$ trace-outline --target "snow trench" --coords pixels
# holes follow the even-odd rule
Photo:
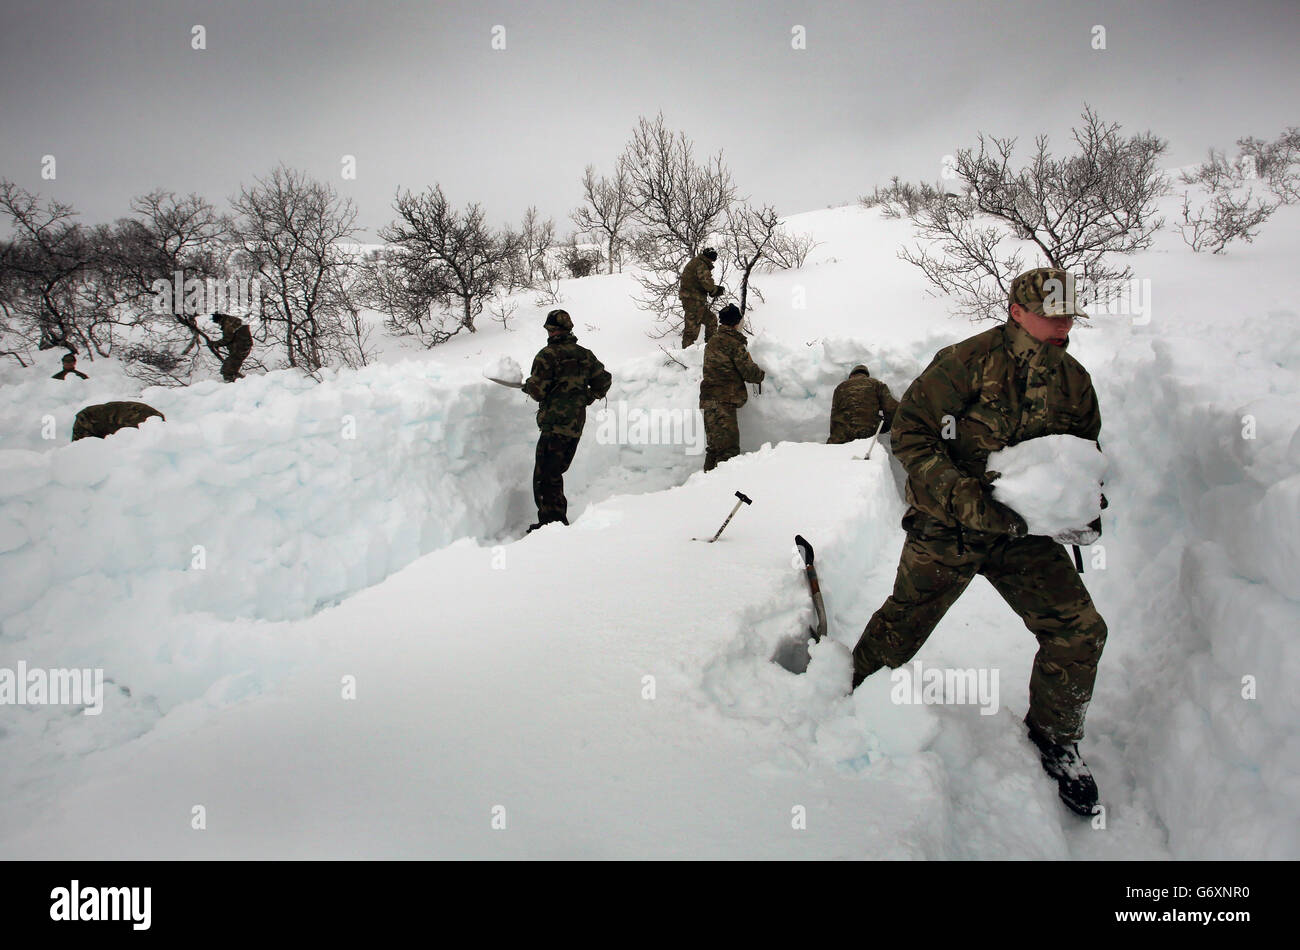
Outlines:
[[[101,376],[93,389],[40,379],[8,387],[0,463],[0,667],[104,668],[130,708],[76,733],[89,749],[107,744],[102,728],[138,735],[169,710],[194,699],[219,706],[264,689],[291,671],[316,645],[300,641],[293,621],[344,600],[425,555],[468,537],[484,545],[509,544],[536,518],[530,485],[537,434],[532,400],[469,371],[412,361],[325,374],[319,382],[288,371],[249,378],[232,387],[215,382],[126,394]],[[669,359],[658,354],[610,367],[615,381],[606,401],[590,407],[584,438],[565,482],[572,521],[590,504],[613,496],[671,489],[702,468],[704,440],[697,410],[702,346]],[[920,370],[928,351],[872,352],[858,342],[833,340],[794,348],[758,337],[750,347],[769,379],[741,412],[742,450],[780,441],[825,441],[832,390],[855,363],[868,359],[897,391]],[[102,440],[66,441],[74,413],[85,404],[121,398],[145,400],[167,416]],[[37,737],[58,707],[32,706],[11,731]]]

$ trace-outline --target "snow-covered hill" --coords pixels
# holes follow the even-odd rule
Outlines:
[[[1034,640],[985,582],[974,583],[917,657],[928,665],[999,670],[999,707],[894,705],[877,685],[848,698],[848,650],[891,587],[901,536],[900,473],[888,455],[824,444],[832,386],[862,360],[899,395],[937,348],[978,330],[952,319],[895,251],[910,229],[855,207],[798,214],[788,224],[822,242],[801,270],[764,276],[752,352],[769,379],[740,415],[745,455],[704,476],[693,417],[701,351],[661,353],[628,273],[564,282],[564,307],[616,380],[606,407],[596,406],[567,484],[572,524],[511,541],[531,519],[532,403],[481,378],[480,369],[506,355],[527,366],[544,339],[541,308],[525,298],[508,331],[492,324],[427,353],[390,346],[382,364],[310,381],[289,372],[142,394],[106,360],[84,365],[90,381],[52,382],[47,364],[0,377],[0,667],[102,667],[111,683],[98,717],[51,705],[0,708],[0,854],[17,857],[234,856],[1300,857],[1300,703],[1292,687],[1300,656],[1300,316],[1294,302],[1300,211],[1282,208],[1257,242],[1220,257],[1193,254],[1171,233],[1133,264],[1152,292],[1149,322],[1112,318],[1076,330],[1071,346],[1097,383],[1110,469],[1103,549],[1085,577],[1111,630],[1083,745],[1108,807],[1099,831],[1064,811],[1021,729]],[[800,677],[768,659],[809,623],[808,593],[790,545],[797,531],[816,544],[832,632]],[[66,443],[76,409],[111,398],[144,398],[168,418],[101,441]],[[689,540],[714,532],[740,490],[753,498],[715,546]],[[636,428],[636,413],[654,410],[669,445]],[[196,805],[206,808],[207,830],[190,827]]]

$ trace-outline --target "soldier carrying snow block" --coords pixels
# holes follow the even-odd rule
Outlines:
[[[848,378],[839,384],[834,391],[831,412],[829,444],[842,444],[874,435],[879,424],[882,432],[888,432],[898,405],[885,382],[870,377],[867,366],[861,364],[853,368]]]
[[[84,407],[75,417],[72,438],[73,442],[87,437],[104,438],[126,427],[137,427],[148,418],[156,417],[165,421],[163,414],[144,403],[128,401],[116,401]]]
[[[529,531],[557,521],[567,525],[567,500],[564,494],[563,477],[572,462],[585,424],[587,407],[607,394],[613,379],[592,352],[577,343],[570,314],[561,309],[549,311],[544,323],[548,333],[548,343],[535,357],[529,378],[522,387],[523,392],[538,402],[537,422],[540,432],[536,452],[533,486],[534,497],[538,510],[538,522],[530,526]]]
[[[711,273],[718,256],[714,248],[705,248],[702,252],[691,259],[682,271],[679,284],[679,297],[685,316],[682,345],[683,349],[695,344],[702,324],[705,330],[705,343],[709,341],[717,329],[718,319],[709,306],[709,299],[715,299],[725,293],[725,287],[715,284]]]
[[[1107,629],[1062,544],[1052,537],[1028,535],[1024,518],[992,498],[986,460],[991,452],[1044,435],[1067,434],[1096,442],[1102,422],[1089,373],[1066,350],[1074,316],[1086,316],[1074,305],[1073,282],[1063,270],[1042,268],[1019,274],[1010,285],[1007,323],[940,350],[903,396],[893,420],[892,449],[907,471],[906,537],[892,594],[871,618],[853,652],[855,687],[882,667],[898,668],[912,658],[976,573],[983,574],[1035,635],[1039,644],[1030,679],[1030,705],[1025,721],[1047,773],[1057,780],[1062,800],[1080,815],[1096,812],[1097,785],[1077,751]]]

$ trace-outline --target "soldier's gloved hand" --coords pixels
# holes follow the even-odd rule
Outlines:
[[[1016,539],[1027,535],[1027,524],[1019,514],[993,499],[987,488],[977,478],[965,477],[957,480],[950,495],[949,511],[962,526],[971,530],[994,534],[1004,534]]]
[[[711,296],[715,299],[723,295],[726,291],[725,286],[718,284]]]

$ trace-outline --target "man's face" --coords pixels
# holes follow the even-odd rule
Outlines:
[[[62,360],[62,365],[65,370],[69,370],[75,368],[76,360],[74,356],[65,356]]]
[[[1074,321],[1074,316],[1047,317],[1026,309],[1018,304],[1013,304],[1011,310],[1011,317],[1037,341],[1060,346],[1065,345]]]

